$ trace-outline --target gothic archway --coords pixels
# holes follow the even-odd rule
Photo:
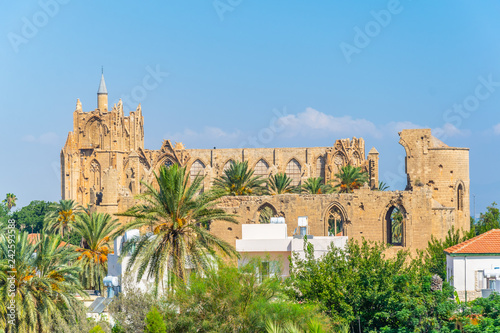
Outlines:
[[[403,207],[399,205],[391,205],[388,209],[386,213],[385,218],[387,238],[387,243],[391,245],[398,246],[404,246],[405,242],[405,220],[406,214]]]
[[[346,236],[346,228],[345,226],[347,222],[347,214],[344,208],[338,203],[335,203],[329,207],[326,214],[325,221],[327,233],[328,236]]]
[[[277,217],[278,215],[277,211],[274,206],[268,203],[265,203],[259,207],[257,211],[259,223],[264,224],[270,223],[271,216],[272,217]]]

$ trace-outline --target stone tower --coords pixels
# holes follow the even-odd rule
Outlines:
[[[128,115],[124,117],[123,104],[121,100],[108,111],[108,95],[103,75],[102,75],[97,94],[97,107],[94,111],[84,112],[80,100],[77,100],[76,109],[73,114],[73,131],[68,134],[67,140],[61,152],[62,199],[72,199],[85,206],[89,204],[99,206],[97,210],[112,213],[118,212],[118,195],[132,198],[138,186],[138,180],[129,180],[128,184],[125,179],[134,177],[134,173],[126,175],[124,163],[130,155],[137,156],[136,151],[144,148],[144,133],[143,126],[144,122],[140,105]]]

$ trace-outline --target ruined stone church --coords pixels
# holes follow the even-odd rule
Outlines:
[[[349,164],[363,168],[369,174],[369,184],[349,194],[289,194],[269,196],[224,197],[218,205],[239,217],[239,225],[223,222],[212,223],[211,231],[232,244],[241,237],[241,224],[262,222],[262,213],[285,217],[290,235],[295,232],[298,216],[308,216],[308,233],[314,236],[341,234],[352,238],[386,242],[394,245],[393,249],[405,248],[416,249],[425,248],[431,236],[444,237],[451,227],[469,229],[469,149],[450,147],[431,135],[431,129],[413,129],[400,132],[400,143],[406,151],[407,185],[405,191],[378,191],[378,166],[379,154],[374,147],[366,154],[363,138],[337,139],[331,147],[296,148],[187,149],[182,144],[164,140],[159,150],[144,149],[144,120],[140,105],[125,117],[122,101],[108,108],[108,95],[103,75],[97,93],[97,109],[85,113],[79,100],[73,115],[73,127],[61,152],[62,199],[74,199],[83,206],[92,205],[96,211],[113,214],[124,211],[135,203],[134,196],[145,190],[141,182],[153,182],[155,172],[162,165],[178,164],[186,167],[192,179],[199,174],[204,175],[204,190],[208,190],[214,179],[222,174],[232,161],[247,161],[257,175],[264,177],[284,171],[292,180],[293,185],[299,185],[310,177],[321,177],[327,181],[335,181],[335,174],[344,166]],[[399,212],[402,220],[394,221],[395,211]],[[394,225],[397,221],[399,228],[395,236]]]

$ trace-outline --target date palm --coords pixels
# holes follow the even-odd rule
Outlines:
[[[7,193],[6,195],[6,199],[3,200],[3,203],[6,204],[7,207],[9,211],[14,207],[16,206],[17,198],[14,194],[10,193]]]
[[[268,181],[268,185],[270,193],[273,195],[291,193],[293,192],[295,187],[291,185],[292,179],[289,177],[284,173],[279,173],[269,177]]]
[[[60,236],[47,236],[42,234],[40,239],[30,240],[27,232],[17,232],[10,234],[0,235],[0,305],[0,328],[8,332],[25,332],[29,333],[40,332],[49,332],[50,317],[56,316],[62,319],[71,317],[73,310],[81,301],[76,299],[76,295],[86,295],[78,279],[79,268],[71,264],[77,255],[69,247],[64,246]],[[12,281],[15,286],[14,294],[15,312],[15,326],[10,325],[6,317],[7,305],[11,303],[10,288]],[[13,276],[13,280],[8,279]]]
[[[184,281],[188,276],[188,268],[196,272],[201,272],[213,266],[213,261],[218,255],[237,256],[235,249],[229,244],[213,235],[208,230],[210,223],[219,220],[237,223],[235,216],[215,207],[216,201],[224,194],[214,191],[210,191],[198,194],[202,186],[203,176],[197,176],[190,184],[189,175],[185,168],[173,165],[168,168],[161,166],[158,174],[155,173],[155,183],[151,184],[144,183],[146,190],[143,194],[138,195],[139,203],[125,212],[117,215],[131,217],[135,219],[126,225],[122,230],[144,227],[148,227],[153,232],[125,244],[123,253],[131,253],[127,268],[129,272],[133,269],[137,269],[137,278],[138,282],[146,273],[148,279],[154,279],[155,292],[158,292],[158,284],[162,283],[167,272],[171,282],[176,279]]]
[[[61,201],[50,204],[48,213],[44,219],[44,227],[47,232],[54,232],[59,233],[63,238],[67,232],[70,232],[76,219],[77,214],[81,211],[81,207],[73,200],[59,200]]]
[[[110,252],[110,242],[112,242],[118,230],[118,220],[113,218],[108,214],[96,213],[89,214],[82,214],[78,215],[74,224],[74,231],[82,237],[83,245],[75,250],[80,255],[77,259],[79,265],[82,269],[81,274],[82,282],[85,287],[101,291],[102,282],[107,273],[107,266],[108,256]]]
[[[368,181],[368,174],[359,167],[355,167],[351,165],[346,165],[340,169],[339,173],[335,174],[336,179],[338,183],[332,188],[340,193],[351,193],[355,189],[359,189],[365,183]]]
[[[267,189],[265,186],[266,180],[259,176],[253,176],[254,172],[253,170],[249,170],[248,166],[248,162],[237,162],[231,161],[230,167],[225,170],[223,175],[215,179],[213,183],[213,191],[219,191],[225,195],[239,196],[242,195],[261,195],[267,193]]]
[[[319,177],[313,177],[309,178],[300,186],[298,191],[301,193],[318,194],[322,194],[329,193],[332,191],[332,187],[328,184],[323,184],[323,178]]]

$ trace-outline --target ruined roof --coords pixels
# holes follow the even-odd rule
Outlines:
[[[98,90],[98,94],[106,94],[108,93],[106,87],[103,74],[101,75],[101,79]]]
[[[500,229],[493,229],[489,231],[466,241],[448,248],[443,251],[449,254],[500,254]]]

